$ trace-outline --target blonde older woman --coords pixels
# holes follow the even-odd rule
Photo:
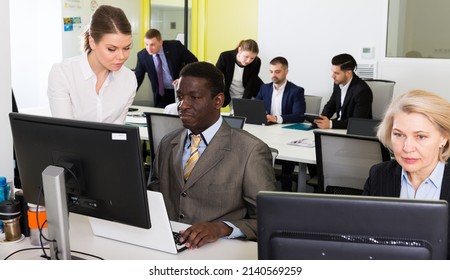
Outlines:
[[[450,203],[450,168],[446,162],[450,155],[449,143],[450,131],[450,102],[436,94],[420,90],[414,90],[401,95],[394,99],[387,110],[385,116],[378,129],[377,135],[380,141],[393,152],[395,160],[378,164],[372,167],[364,188],[363,195],[376,196],[398,197],[408,199],[446,200]],[[450,247],[447,254],[450,258]]]

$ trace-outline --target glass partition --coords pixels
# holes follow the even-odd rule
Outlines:
[[[163,40],[179,40],[190,49],[190,45],[189,34],[191,34],[190,24],[191,20],[191,15],[192,1],[184,0],[151,0],[151,28],[156,28],[161,32]]]
[[[450,33],[448,29],[450,25],[450,1],[446,0],[390,0],[389,4],[388,21],[387,40],[386,57],[432,58],[450,58]]]

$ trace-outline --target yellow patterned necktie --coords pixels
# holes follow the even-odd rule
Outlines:
[[[200,155],[199,149],[199,145],[201,141],[201,137],[193,134],[191,134],[190,137],[191,141],[190,152],[190,156],[184,168],[184,179],[187,180],[194,167],[198,160]]]

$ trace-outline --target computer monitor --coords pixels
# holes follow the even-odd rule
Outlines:
[[[50,251],[56,254],[55,258],[70,258],[70,250],[66,252],[67,240],[57,240],[69,238],[58,236],[68,228],[68,215],[67,211],[147,229],[151,227],[149,209],[147,197],[147,189],[142,156],[140,136],[138,127],[48,117],[15,113],[9,114],[14,145],[19,169],[25,201],[36,204],[44,204],[44,199],[38,202],[40,192],[43,185],[49,233],[51,239],[56,239],[58,244],[51,243],[56,249]]]
[[[243,128],[246,121],[246,119],[245,117],[235,116],[229,116],[223,115],[222,117],[224,121],[228,123],[229,126],[233,128],[241,129]]]
[[[323,260],[392,259],[447,259],[448,206],[446,201],[436,201],[410,200],[395,198],[298,193],[266,192],[260,192],[257,197],[258,251],[258,259],[294,259]]]
[[[365,136],[376,137],[378,125],[380,124],[380,120],[371,119],[359,118],[349,118],[348,121],[347,130],[347,134],[360,135]]]

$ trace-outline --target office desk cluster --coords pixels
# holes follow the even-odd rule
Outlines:
[[[297,191],[300,192],[306,192],[306,179],[307,181],[306,168],[307,164],[316,164],[316,159],[315,151],[314,147],[306,147],[291,145],[287,144],[289,142],[302,139],[307,139],[314,140],[314,135],[313,130],[307,130],[289,129],[284,127],[289,125],[277,124],[266,126],[250,124],[245,124],[243,129],[247,131],[260,139],[270,147],[278,150],[278,154],[277,159],[295,162],[299,164]],[[151,107],[133,106],[138,109],[134,114],[139,115],[145,112],[163,113],[163,109]],[[148,140],[148,132],[146,127],[140,126],[140,131],[141,139]],[[346,130],[337,130],[337,129],[332,132],[341,133],[346,133]]]
[[[96,236],[92,232],[87,217],[70,213],[70,237],[71,249],[97,256],[104,259],[219,259],[257,259],[257,243],[248,241],[223,239],[195,250],[187,250],[175,255],[108,239]],[[244,129],[262,140],[270,147],[278,150],[277,159],[291,161],[299,163],[298,192],[306,191],[306,164],[316,164],[315,148],[289,145],[288,142],[301,139],[314,139],[314,134],[312,130],[300,130],[283,128],[284,125],[277,125],[265,126],[245,124]],[[22,242],[0,244],[0,258],[3,259],[15,251],[31,247],[29,238],[25,238]],[[41,250],[26,250],[18,253],[10,257],[10,259],[40,259]],[[163,110],[158,108],[133,106],[139,110],[130,114],[138,116],[144,112],[155,112],[162,113]],[[148,131],[141,121],[139,128],[142,140],[148,140]],[[92,259],[96,258],[77,255],[83,258]],[[345,131],[336,131],[340,133],[345,133]]]
[[[257,243],[249,241],[226,239],[221,239],[214,243],[208,244],[198,249],[192,250],[186,250],[177,254],[171,254],[101,237],[95,236],[92,231],[87,216],[70,213],[70,244],[71,250],[93,255],[95,256],[88,256],[77,253],[72,253],[72,255],[86,259],[96,259],[96,257],[109,260],[141,260],[145,259],[170,260],[212,260],[216,259],[221,260],[257,260]],[[16,251],[28,248],[35,248],[32,250],[28,250],[17,253],[8,258],[12,260],[41,260],[42,251],[39,246],[31,246],[29,236],[22,241],[15,243],[8,243],[2,242],[0,245],[0,259],[2,260],[12,253]],[[50,255],[48,249],[46,254]]]

